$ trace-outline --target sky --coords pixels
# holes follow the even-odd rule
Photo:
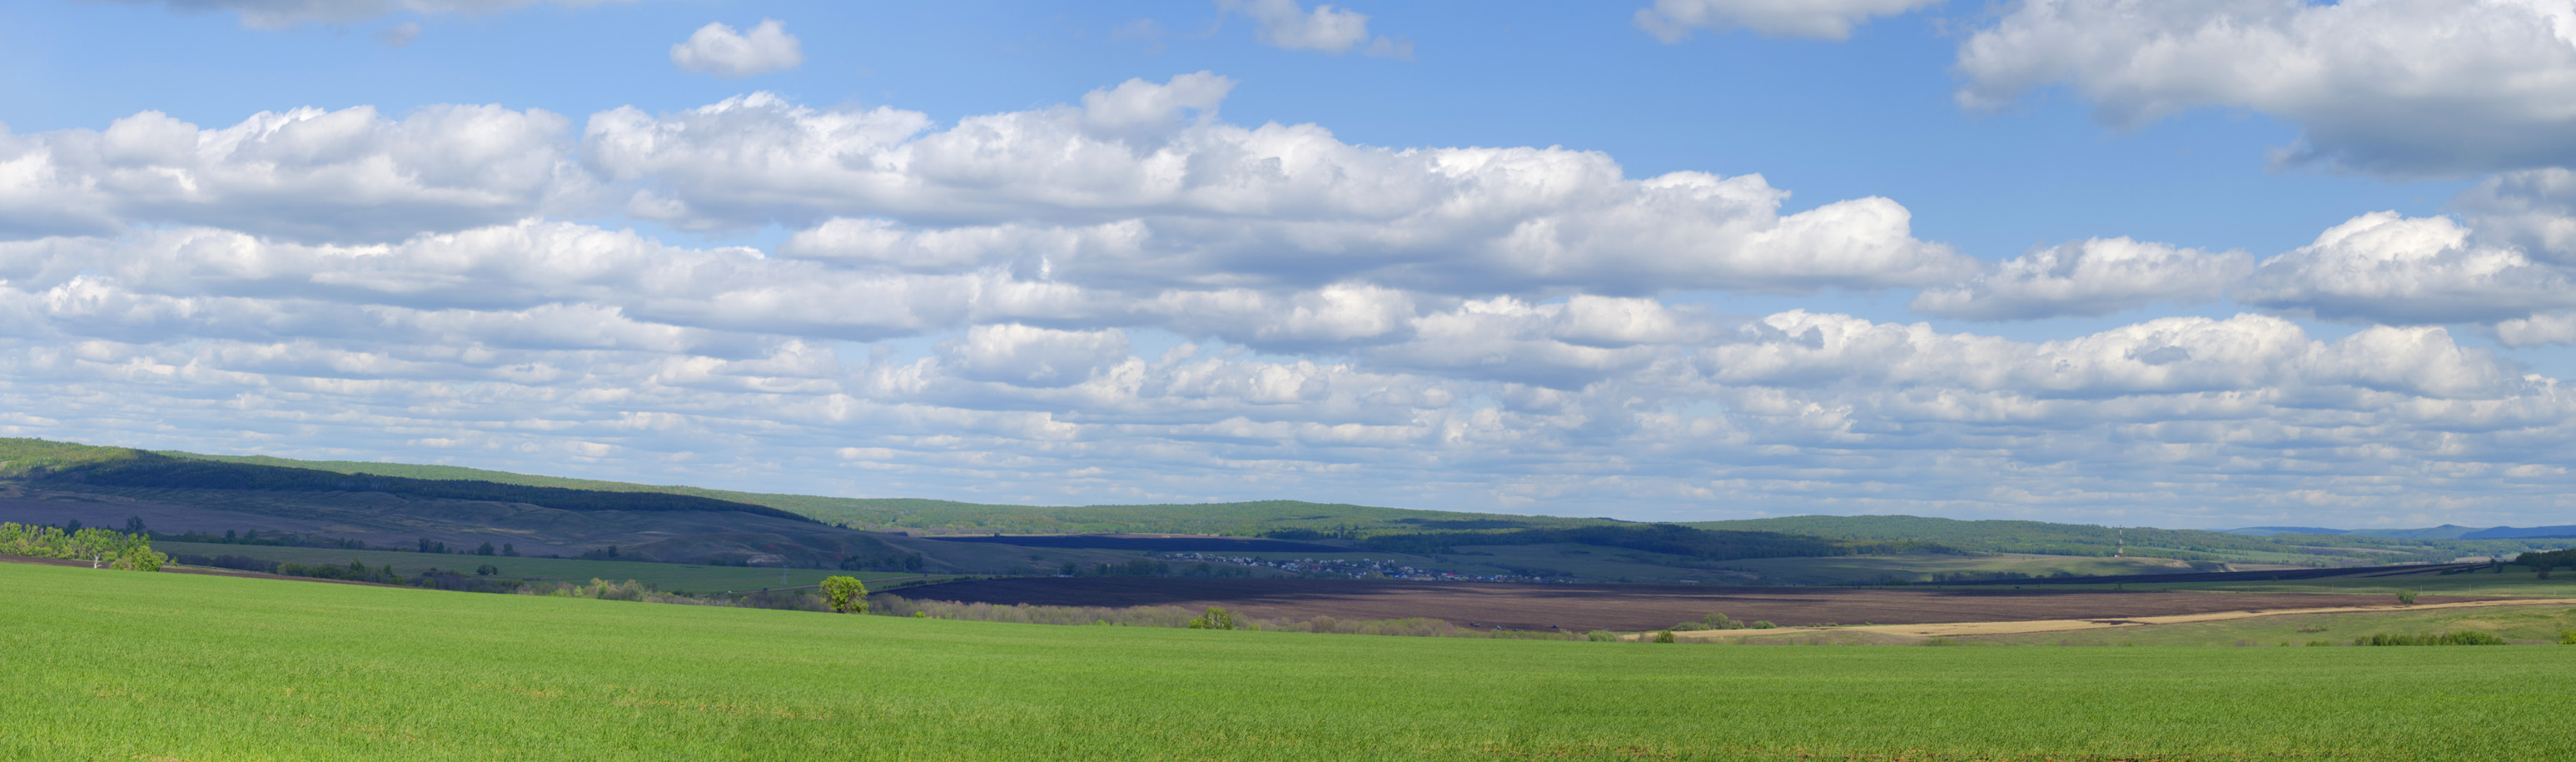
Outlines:
[[[2576,183],[2576,0],[1632,0],[1622,3],[1200,1],[1047,3],[668,0],[31,0],[0,6],[0,435],[207,452],[410,462],[775,492],[1053,504],[1279,499],[1660,521],[1876,513],[2182,527],[2569,524],[2576,474]]]

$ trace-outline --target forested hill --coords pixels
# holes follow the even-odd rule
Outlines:
[[[2566,547],[2568,540],[2289,534],[2258,536],[2211,531],[2111,527],[2029,521],[1963,520],[1902,516],[1805,516],[1682,524],[1699,532],[1605,519],[1421,510],[1283,500],[1208,504],[1033,506],[896,498],[846,498],[746,492],[542,476],[450,466],[153,452],[22,439],[0,439],[0,478],[41,479],[64,483],[213,489],[371,491],[413,496],[520,502],[572,510],[728,510],[843,525],[860,530],[942,534],[1065,534],[1158,533],[1351,541],[1387,550],[1483,545],[1560,543],[1605,545],[1707,559],[1929,552],[2111,556],[2124,536],[2131,555],[2188,560],[2305,565],[2436,561]]]
[[[425,479],[180,457],[127,448],[99,447],[24,439],[0,439],[0,476],[38,484],[197,490],[293,492],[372,492],[419,498],[511,502],[569,511],[691,511],[740,512],[806,522],[815,520],[797,513],[759,505],[697,496],[652,492],[591,490],[467,480]]]
[[[1283,531],[1309,538],[1358,532],[1413,532],[1427,530],[1564,527],[1618,523],[1605,519],[1522,516],[1394,508],[1284,500],[1223,503],[1060,506],[989,504],[910,498],[852,498],[749,492],[694,487],[654,485],[522,474],[454,466],[344,461],[307,461],[258,456],[208,455],[173,451],[160,454],[186,459],[437,480],[463,480],[613,492],[647,492],[695,496],[770,507],[861,530],[923,533],[1034,534],[1155,533],[1254,536]]]

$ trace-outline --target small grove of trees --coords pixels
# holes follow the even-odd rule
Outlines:
[[[107,568],[147,571],[156,571],[167,561],[167,557],[150,549],[149,536],[96,528],[80,529],[76,525],[69,531],[62,527],[0,523],[0,555],[7,555],[88,560]]]
[[[866,587],[862,581],[849,576],[835,575],[825,579],[819,584],[829,605],[835,613],[867,613],[869,606]]]
[[[1231,611],[1218,607],[1209,607],[1202,616],[1190,620],[1186,625],[1187,629],[1237,630],[1237,620]]]

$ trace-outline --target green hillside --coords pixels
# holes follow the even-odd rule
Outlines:
[[[912,498],[847,498],[733,491],[682,486],[652,485],[522,474],[454,466],[341,461],[308,461],[259,456],[226,456],[170,451],[161,454],[182,458],[431,480],[471,480],[542,487],[687,495],[772,507],[855,528],[879,531],[1028,534],[1158,533],[1250,536],[1283,530],[1337,531],[1346,527],[1373,532],[1469,526],[1554,527],[1610,523],[1608,519],[1577,519],[1421,510],[1283,500],[1230,503],[1063,506],[984,504]]]
[[[276,463],[257,463],[220,459],[179,457],[122,448],[91,447],[21,439],[0,441],[0,465],[11,477],[45,483],[125,488],[281,492],[368,492],[424,498],[520,503],[569,511],[694,511],[741,512],[800,521],[813,520],[792,511],[701,496],[641,490],[599,490],[476,480],[460,480],[330,471]]]
[[[1587,760],[1688,759],[1770,760],[2309,759],[2532,760],[2576,757],[2559,686],[2576,679],[2576,648],[1797,648],[1382,637],[1320,634],[1004,624],[435,591],[0,564],[0,723],[0,760],[785,760],[792,759]]]
[[[131,461],[146,453],[128,448],[95,446],[28,438],[0,438],[0,478],[22,478],[51,471]]]

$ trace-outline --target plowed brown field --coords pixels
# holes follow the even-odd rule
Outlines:
[[[1097,577],[981,580],[904,588],[892,594],[920,600],[1071,606],[1220,606],[1257,617],[1301,620],[1321,615],[1347,619],[1441,618],[1460,625],[1500,626],[1518,629],[1639,630],[1663,627],[1720,611],[1739,620],[1768,620],[1784,626],[1827,624],[1880,624],[2130,618],[2249,610],[2384,605],[2395,601],[2376,595],[2118,591],[1787,588],[1624,585],[1535,585],[1344,580],[1139,578]],[[2475,597],[2423,596],[2422,603],[2481,600]]]

